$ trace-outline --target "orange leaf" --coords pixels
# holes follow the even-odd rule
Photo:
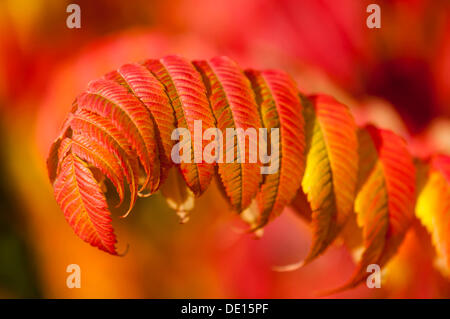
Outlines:
[[[354,120],[347,107],[328,96],[320,95],[309,97],[310,102],[305,103],[306,141],[307,148],[306,167],[302,185],[302,189],[307,198],[312,212],[311,216],[313,232],[313,242],[309,254],[300,265],[304,265],[317,257],[332,243],[352,212],[357,180],[358,164],[356,126]],[[298,196],[302,196],[301,191]]]
[[[196,196],[200,195],[205,191],[211,180],[214,172],[214,165],[203,161],[196,163],[194,159],[202,157],[205,146],[203,142],[201,148],[197,147],[195,141],[194,121],[201,121],[202,126],[201,137],[206,129],[215,127],[215,123],[206,94],[206,89],[202,81],[200,76],[191,63],[180,57],[176,56],[168,56],[158,60],[147,60],[143,65],[150,70],[164,86],[169,97],[175,113],[178,128],[185,128],[189,130],[191,140],[190,151],[191,159],[190,163],[181,162],[180,165],[181,172],[189,188],[193,191]]]
[[[254,128],[256,132],[262,127],[254,95],[249,81],[235,62],[226,57],[217,57],[207,61],[195,61],[194,64],[201,73],[208,89],[208,95],[214,115],[217,121],[217,126],[223,133],[228,128],[245,130]],[[260,163],[250,163],[250,143],[245,143],[245,150],[242,150],[239,142],[236,137],[232,146],[226,146],[222,161],[218,165],[218,171],[226,194],[234,210],[240,213],[249,206],[258,191],[261,180]],[[233,158],[232,163],[228,162],[225,158]]]
[[[245,75],[235,62],[225,57],[217,57],[207,61],[190,62],[177,56],[169,56],[158,60],[147,60],[141,64],[127,64],[88,85],[88,89],[77,98],[59,136],[52,146],[47,163],[49,176],[54,185],[55,196],[69,223],[80,237],[103,250],[116,254],[110,215],[101,187],[105,177],[111,180],[122,202],[125,194],[124,181],[129,184],[131,196],[129,212],[134,205],[137,195],[146,196],[160,188],[170,206],[177,210],[182,220],[187,220],[187,212],[193,208],[193,197],[201,195],[207,188],[215,171],[215,162],[204,158],[214,143],[202,143],[207,129],[213,128],[226,147],[213,150],[217,153],[220,185],[231,205],[255,229],[265,225],[282,212],[285,206],[290,204],[312,223],[313,243],[308,255],[298,266],[310,262],[326,250],[343,228],[363,236],[351,236],[352,244],[363,243],[365,249],[356,272],[345,288],[355,286],[368,275],[365,268],[370,263],[385,264],[395,252],[410,224],[415,197],[415,170],[404,141],[393,133],[370,126],[357,132],[357,128],[348,108],[330,97],[321,95],[303,98],[288,75],[280,71],[248,71]],[[449,251],[446,233],[449,223],[448,185],[450,177],[448,157],[434,157],[428,178],[424,180],[417,213],[432,234],[439,253],[448,259]],[[187,144],[190,162],[172,167],[176,128],[183,138],[180,144],[184,156]],[[278,157],[266,156],[261,148],[263,124],[268,131],[269,152],[278,151]],[[274,164],[279,169],[261,177],[266,168],[261,165],[261,158],[266,166]],[[280,140],[271,137],[272,129],[279,132]],[[258,201],[259,212],[256,207],[255,195]],[[234,134],[230,139],[228,128]]]
[[[268,131],[268,135],[274,127],[279,129],[280,138],[278,143],[271,145],[279,150],[279,158],[275,159],[279,167],[276,173],[267,175],[258,194],[258,199],[260,215],[257,227],[261,227],[281,213],[286,205],[291,202],[300,187],[305,167],[305,139],[303,109],[295,82],[284,72],[272,70],[259,72],[251,70],[246,72],[252,83],[259,106],[264,126]]]
[[[172,148],[175,143],[171,138],[171,135],[176,126],[174,111],[171,105],[168,97],[163,86],[149,70],[143,66],[138,64],[125,64],[116,71],[106,74],[105,78],[117,81],[120,84],[128,88],[132,94],[136,96],[149,110],[157,128],[157,136],[161,158],[161,184],[167,173],[168,169],[172,166],[171,154]]]
[[[138,165],[137,159],[131,152],[131,147],[124,135],[107,119],[85,110],[79,110],[71,115],[69,124],[75,134],[82,135],[89,139],[93,139],[104,148],[113,154],[116,160],[119,162],[125,176],[130,189],[131,196],[129,208],[125,216],[130,212],[135,203],[137,195]],[[123,177],[120,182],[123,183]]]
[[[109,80],[97,80],[90,83],[87,92],[82,94],[78,97],[77,102],[80,108],[93,112],[110,119],[123,135],[126,136],[131,146],[135,150],[146,173],[146,177],[140,190],[140,196],[146,196],[144,189],[149,189],[150,194],[156,191],[159,186],[159,177],[160,173],[159,160],[159,152],[157,142],[155,138],[155,128],[149,112],[145,106],[125,88],[114,82]]]
[[[450,227],[450,157],[445,155],[436,155],[431,158],[428,167],[428,171],[424,174],[423,185],[420,185],[420,192],[418,196],[416,207],[416,214],[428,231],[432,236],[433,243],[436,248],[437,254],[442,259],[444,268],[449,275],[450,271],[450,237],[449,233]]]
[[[124,198],[123,178],[122,169],[114,156],[107,150],[98,144],[93,140],[76,134],[69,138],[64,139],[61,144],[61,149],[70,149],[70,152],[89,164],[99,169],[105,176],[109,178],[115,187],[119,195],[121,204]],[[65,156],[61,156],[62,159]]]
[[[390,131],[378,129],[373,126],[369,126],[360,130],[358,135],[359,139],[360,169],[358,179],[358,191],[355,203],[355,211],[357,215],[357,223],[363,230],[364,251],[354,274],[350,281],[338,290],[354,287],[368,276],[367,266],[371,264],[377,264],[382,268],[395,253],[411,223],[414,213],[415,191],[415,169],[412,158],[408,151],[404,140]]]
[[[90,171],[85,162],[75,155],[70,153],[62,160],[61,171],[54,183],[54,191],[55,197],[61,208],[67,221],[71,226],[79,237],[90,244],[114,255],[118,255],[115,248],[116,240],[112,227],[110,215],[105,198],[91,171]]]

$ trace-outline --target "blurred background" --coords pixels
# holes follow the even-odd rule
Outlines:
[[[193,59],[209,58],[216,55],[228,55],[245,68],[280,68],[290,73],[305,93],[321,92],[331,94],[351,107],[358,123],[371,121],[397,132],[409,141],[412,153],[422,155],[432,151],[450,152],[450,2],[442,0],[342,1],[324,0],[230,0],[112,1],[0,0],[0,297],[97,298],[313,298],[322,290],[336,287],[350,278],[355,266],[347,249],[338,241],[321,257],[302,269],[287,274],[271,271],[272,266],[296,262],[306,255],[311,241],[310,227],[289,209],[269,226],[260,240],[243,233],[244,225],[232,214],[214,185],[198,200],[190,221],[182,226],[159,194],[139,201],[130,216],[124,220],[114,218],[113,222],[119,241],[119,252],[130,246],[126,257],[113,257],[90,246],[77,238],[65,220],[55,201],[45,168],[47,153],[76,95],[84,89],[88,82],[127,62],[178,54]],[[396,256],[385,270],[381,289],[368,289],[365,285],[330,297],[342,298],[450,298],[450,281],[434,268],[434,252],[428,234],[416,221]],[[370,29],[366,27],[367,5],[375,2],[381,7],[381,29]],[[81,289],[69,289],[66,285],[66,266],[77,263],[81,269]],[[68,29],[66,8],[71,2],[81,6],[81,29]]]

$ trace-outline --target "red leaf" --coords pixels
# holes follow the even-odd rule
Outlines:
[[[161,184],[166,176],[168,169],[172,166],[171,153],[175,141],[171,139],[171,135],[176,126],[175,114],[165,90],[164,87],[148,69],[141,65],[137,64],[125,64],[117,70],[106,75],[105,78],[117,81],[120,84],[128,88],[132,94],[136,96],[149,110],[157,128],[157,136],[161,158]]]
[[[113,154],[117,162],[119,162],[125,176],[130,189],[131,198],[129,208],[125,215],[126,216],[131,210],[135,203],[137,195],[138,165],[137,158],[131,151],[131,147],[125,137],[109,120],[98,115],[85,110],[79,110],[70,117],[70,126],[75,134],[83,135],[87,138],[93,139],[104,148]],[[121,183],[123,183],[123,178],[121,178]]]
[[[205,191],[211,180],[214,172],[214,165],[205,162],[195,163],[195,157],[202,156],[205,147],[204,142],[201,148],[195,148],[194,120],[202,121],[202,135],[206,129],[215,127],[215,121],[210,109],[208,100],[206,96],[206,89],[199,74],[194,68],[191,63],[180,57],[176,56],[168,56],[159,60],[147,60],[144,64],[158,79],[164,86],[169,97],[175,113],[178,128],[186,128],[189,130],[191,139],[191,163],[180,162],[180,166],[181,172],[189,188],[193,191],[196,196],[200,195]]]
[[[415,169],[412,158],[408,151],[404,140],[390,131],[378,129],[373,126],[369,126],[359,131],[359,138],[360,170],[358,182],[358,192],[355,202],[355,209],[358,224],[363,230],[364,251],[356,270],[350,281],[338,290],[356,286],[369,275],[366,268],[371,264],[377,264],[381,267],[385,265],[394,254],[401,243],[410,225],[414,215],[415,191]]]
[[[54,184],[54,191],[55,197],[61,208],[67,221],[71,226],[79,237],[93,246],[97,247],[113,255],[118,255],[115,248],[116,240],[112,227],[110,215],[105,198],[91,171],[87,167],[86,163],[75,155],[70,153],[62,160],[61,171]]]
[[[349,109],[344,105],[339,103],[333,98],[323,95],[311,96],[305,104],[306,137],[307,143],[306,169],[302,183],[302,192],[297,193],[300,198],[293,201],[303,210],[302,214],[308,217],[310,213],[313,231],[313,241],[311,249],[304,261],[296,265],[299,266],[304,265],[319,256],[334,240],[353,211],[353,204],[356,190],[358,169],[357,139],[356,134],[357,128]],[[303,208],[309,202],[310,209]]]
[[[97,80],[90,83],[87,92],[79,96],[77,101],[80,108],[96,113],[104,117],[111,119],[113,123],[128,140],[131,146],[136,152],[145,171],[146,176],[140,191],[140,195],[145,196],[144,189],[149,189],[150,194],[156,191],[159,186],[159,176],[160,174],[158,146],[155,137],[155,129],[149,112],[146,107],[123,87],[112,81],[108,80]]]
[[[228,128],[248,130],[246,129],[253,129],[257,130],[262,127],[254,95],[249,81],[234,61],[226,57],[217,57],[212,59],[208,62],[204,61],[197,61],[193,63],[201,73],[208,89],[208,95],[214,115],[217,121],[217,126],[223,133]],[[240,149],[238,141],[235,140],[233,147],[225,147],[226,149],[223,162],[218,164],[218,170],[223,186],[232,206],[237,212],[241,212],[250,205],[251,201],[255,196],[257,192],[261,181],[260,163],[249,163],[250,153],[249,143],[246,143],[245,151]],[[226,159],[229,152],[233,152],[233,163],[226,163]],[[245,161],[238,163],[238,157],[242,160],[245,155]]]
[[[257,227],[263,226],[282,212],[285,206],[291,202],[301,185],[305,166],[305,140],[303,108],[295,82],[285,73],[280,71],[270,70],[261,72],[255,71],[246,71],[247,75],[251,81],[257,98],[264,126],[270,135],[271,129],[278,128],[280,132],[280,141],[275,144],[272,140],[273,146],[279,150],[278,169],[276,173],[267,175],[258,196],[260,215]]]

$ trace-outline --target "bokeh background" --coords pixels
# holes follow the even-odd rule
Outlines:
[[[426,154],[432,151],[450,152],[450,2],[442,0],[355,1],[351,0],[221,0],[119,1],[1,0],[0,5],[0,297],[97,298],[314,298],[322,290],[337,287],[349,278],[355,266],[347,249],[338,241],[321,257],[307,266],[294,272],[278,273],[271,270],[273,266],[295,262],[306,256],[311,240],[310,228],[288,208],[283,215],[266,228],[261,240],[243,232],[244,225],[231,213],[214,186],[198,201],[189,223],[181,226],[160,195],[140,200],[130,216],[124,220],[115,218],[113,223],[119,238],[119,250],[130,247],[126,257],[112,257],[86,244],[75,236],[56,204],[45,168],[47,152],[75,96],[84,89],[89,81],[125,63],[174,53],[197,59],[227,54],[243,67],[284,69],[294,76],[300,88],[307,93],[322,92],[331,94],[351,107],[359,124],[370,120],[407,138],[414,154]],[[396,256],[385,270],[381,289],[368,289],[365,285],[331,296],[339,298],[450,298],[450,281],[434,267],[434,250],[425,229],[416,221]],[[81,29],[66,28],[66,8],[71,2],[81,5]],[[69,289],[66,285],[66,266],[74,263],[81,267],[81,289]],[[366,25],[368,3],[378,3],[381,8],[381,29],[368,29]]]

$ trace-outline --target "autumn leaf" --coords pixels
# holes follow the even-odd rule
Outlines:
[[[313,233],[313,242],[310,251],[305,259],[298,264],[289,266],[283,269],[288,270],[307,264],[321,254],[334,240],[352,212],[357,182],[358,163],[356,125],[347,107],[327,95],[311,96],[305,104],[306,140],[306,168],[302,183],[302,190],[297,196],[306,196],[306,198],[299,198],[294,200],[298,207],[306,212],[310,210]],[[309,208],[304,209],[305,204],[309,203]]]
[[[255,91],[263,123],[269,134],[272,129],[280,129],[280,134],[279,142],[274,143],[271,147],[279,150],[278,158],[275,159],[278,169],[276,173],[267,175],[257,196],[260,210],[259,220],[255,223],[257,228],[262,227],[282,212],[285,206],[291,202],[300,187],[303,176],[305,163],[305,140],[303,108],[295,83],[286,73],[275,70],[261,71],[250,70],[246,73],[252,83],[253,90]],[[269,144],[274,142],[269,139]]]
[[[363,231],[363,240],[364,250],[355,272],[350,280],[342,287],[335,291],[355,287],[368,276],[367,266],[371,264],[377,264],[382,268],[395,253],[402,241],[410,225],[414,215],[415,191],[415,169],[412,158],[408,151],[404,140],[390,131],[378,129],[372,125],[359,130],[358,136],[359,144],[360,168],[358,178],[358,189],[355,201],[355,212],[357,216],[357,224]]]
[[[107,119],[85,110],[78,110],[69,116],[69,124],[74,133],[96,141],[96,143],[100,145],[114,156],[116,162],[120,163],[121,170],[129,186],[130,194],[130,201],[129,208],[125,215],[129,214],[135,203],[137,195],[138,165],[137,158],[131,152],[131,147],[124,135]],[[120,183],[123,184],[123,177],[120,173]],[[121,195],[121,203],[123,198]]]
[[[97,144],[95,140],[84,137],[84,136],[75,134],[70,138],[64,139],[61,144],[61,149],[65,149],[67,154],[70,148],[70,152],[94,167],[98,168],[114,185],[120,197],[120,205],[123,201],[124,197],[123,176],[121,167],[115,157],[108,150]],[[63,154],[61,158],[66,157]]]
[[[443,267],[449,274],[450,264],[450,238],[449,234],[450,224],[450,156],[440,155],[433,156],[427,163],[420,164],[425,173],[418,178],[420,192],[418,196],[415,211],[417,216],[421,221],[431,235],[433,243],[436,249],[438,255],[442,260]]]
[[[70,153],[62,160],[61,167],[61,171],[54,183],[54,191],[55,197],[61,208],[67,221],[71,226],[79,237],[92,245],[113,255],[117,254],[115,247],[116,239],[112,228],[110,215],[106,201],[102,192],[87,164],[74,154]]]
[[[87,92],[80,95],[77,100],[78,106],[81,108],[111,119],[119,130],[128,140],[133,149],[135,150],[145,171],[146,176],[144,181],[140,190],[140,195],[146,196],[156,191],[159,186],[160,169],[159,164],[159,152],[157,142],[155,139],[155,131],[154,124],[146,107],[135,97],[131,94],[122,86],[110,80],[97,80],[90,83]]]
[[[132,210],[138,196],[151,195],[159,189],[170,207],[176,211],[182,222],[186,222],[194,205],[194,198],[204,193],[217,169],[221,189],[235,211],[261,236],[263,227],[281,213],[286,205],[291,205],[312,226],[313,244],[306,258],[299,263],[281,268],[285,270],[297,268],[312,261],[325,251],[340,234],[351,250],[363,249],[354,277],[334,292],[356,286],[368,276],[366,269],[369,264],[385,265],[395,253],[407,231],[414,215],[416,181],[420,192],[415,212],[431,234],[438,253],[449,264],[449,244],[447,232],[450,223],[449,156],[437,155],[427,162],[417,161],[422,168],[417,175],[412,158],[403,139],[391,132],[370,126],[358,129],[348,108],[330,96],[320,95],[305,97],[287,74],[276,70],[259,71],[251,69],[243,72],[235,62],[225,57],[217,57],[207,61],[189,61],[177,56],[169,56],[158,60],[150,59],[140,63],[126,64],[89,84],[87,90],[77,97],[59,135],[51,147],[47,163],[49,178],[53,184],[55,197],[69,223],[79,237],[90,244],[114,255],[116,241],[111,224],[111,216],[105,196],[109,195],[108,184],[116,190],[121,203],[130,196],[130,203],[125,216]],[[223,150],[215,151],[215,161],[206,161],[203,155],[208,153],[214,143],[197,143],[205,138],[208,129],[226,134],[228,128],[238,133]],[[189,134],[179,142],[184,153],[184,146],[188,146],[190,162],[175,162],[172,156],[176,145],[175,129],[184,129]],[[252,147],[250,135],[253,130],[262,142],[257,152]],[[258,136],[261,128],[268,129],[266,142]],[[262,175],[263,169],[273,165],[278,169]],[[279,139],[272,137],[271,132],[278,129]],[[278,151],[278,157],[272,157],[272,150]],[[112,184],[104,183],[107,178]]]
[[[157,129],[157,135],[156,137],[158,141],[161,164],[161,183],[163,183],[168,171],[172,165],[171,156],[171,151],[175,141],[171,139],[171,135],[176,126],[174,111],[170,103],[164,87],[148,69],[142,65],[138,64],[125,64],[116,71],[111,72],[104,76],[107,79],[114,80],[118,83],[128,88],[132,94],[136,96],[147,108],[150,112],[152,119],[156,125]]]
[[[208,89],[208,97],[219,129],[225,134],[227,128],[242,130],[253,129],[257,132],[262,127],[255,99],[255,95],[251,88],[250,82],[235,62],[226,57],[217,57],[207,61],[195,61],[194,64],[202,75]],[[261,180],[260,163],[250,161],[250,141],[244,145],[246,149],[242,149],[242,142],[235,138],[231,145],[226,145],[222,161],[218,165],[218,170],[223,187],[233,209],[237,212],[241,212],[248,207],[258,191]],[[232,162],[227,161],[226,158],[232,158]]]
[[[191,159],[190,163],[180,162],[180,168],[183,176],[187,184],[196,196],[201,195],[207,188],[212,178],[214,171],[214,165],[203,161],[197,163],[195,159],[202,157],[205,145],[196,148],[195,137],[195,121],[201,121],[201,129],[200,134],[203,134],[206,129],[215,127],[215,123],[206,94],[206,89],[199,74],[190,62],[178,56],[168,56],[159,60],[147,60],[144,64],[156,77],[164,86],[169,97],[171,104],[174,109],[178,128],[185,128],[189,130],[191,140],[190,143],[190,155]]]

